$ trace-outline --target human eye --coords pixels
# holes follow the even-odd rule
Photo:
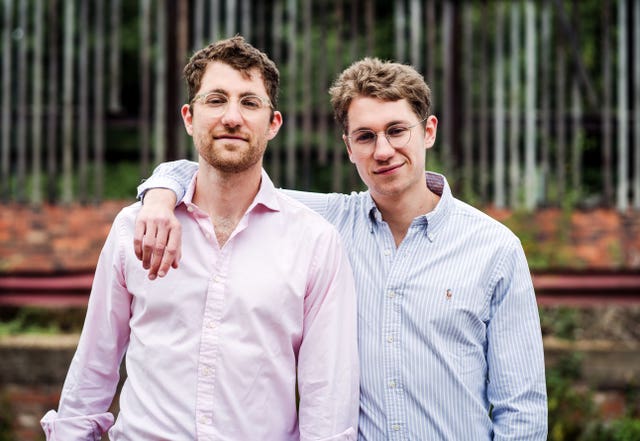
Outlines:
[[[372,143],[375,139],[376,135],[372,131],[366,130],[360,130],[362,131],[357,131],[352,134],[352,138],[354,142],[361,144],[367,144]]]
[[[387,136],[394,138],[398,138],[403,136],[407,133],[409,129],[407,127],[403,126],[391,126],[393,127],[389,127],[386,131]]]
[[[225,106],[228,100],[226,96],[222,94],[216,93],[212,93],[207,95],[204,97],[204,103],[208,105],[208,106],[217,107]]]
[[[241,100],[240,102],[243,107],[244,108],[248,110],[257,110],[263,107],[263,102],[261,98],[257,96],[253,96],[251,95],[249,96],[244,96]]]

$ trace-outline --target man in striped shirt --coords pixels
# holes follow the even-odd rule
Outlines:
[[[445,176],[425,171],[425,153],[435,143],[438,120],[431,113],[431,92],[420,74],[410,66],[367,58],[357,62],[342,72],[330,90],[335,117],[343,128],[343,138],[348,154],[369,191],[347,194],[322,194],[282,190],[321,214],[338,228],[353,267],[358,297],[358,332],[361,375],[359,434],[360,440],[545,440],[547,435],[547,404],[542,341],[538,312],[528,265],[519,239],[503,225],[453,196]],[[196,166],[186,160],[160,165],[149,180],[139,187],[139,194],[159,186],[145,195],[145,207],[138,217],[134,247],[150,277],[163,276],[180,258],[180,230],[175,228],[172,206],[180,200]]]

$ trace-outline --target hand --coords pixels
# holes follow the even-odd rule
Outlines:
[[[181,225],[174,213],[174,209],[176,201],[176,196],[173,191],[163,188],[155,188],[147,191],[144,197],[144,203],[136,218],[134,238],[134,250],[136,255],[142,262],[143,268],[149,270],[148,278],[154,280],[157,276],[164,277],[171,267],[178,268],[178,263],[181,257]]]

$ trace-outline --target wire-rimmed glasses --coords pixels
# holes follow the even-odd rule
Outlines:
[[[423,123],[428,117],[425,118],[412,125],[395,124],[380,132],[374,132],[373,130],[365,129],[356,130],[347,136],[351,148],[360,151],[370,151],[375,148],[379,134],[383,134],[390,145],[394,148],[400,148],[404,147],[410,142],[411,136],[411,129]]]
[[[218,92],[207,92],[195,96],[192,101],[203,104],[210,113],[214,116],[221,116],[226,112],[231,99],[226,94]],[[250,95],[244,95],[238,98],[239,110],[243,117],[251,117],[257,114],[262,109],[272,107],[270,100],[261,96],[249,94]]]

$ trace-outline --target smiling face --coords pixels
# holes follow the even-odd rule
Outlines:
[[[258,70],[254,69],[248,71],[248,76],[220,61],[210,62],[203,76],[197,95],[214,91],[226,95],[229,101],[225,111],[220,115],[218,110],[214,111],[203,102],[197,101],[190,105],[186,104],[182,106],[182,117],[188,134],[192,136],[201,160],[215,169],[227,173],[237,173],[252,169],[261,169],[263,157],[268,141],[275,137],[282,123],[282,117],[279,111],[272,111],[268,106],[249,112],[241,110],[240,98],[249,95],[268,97],[263,80]]]
[[[373,97],[358,96],[351,101],[347,113],[349,134],[362,130],[370,130],[378,134],[375,145],[368,149],[359,149],[349,143],[349,138],[345,135],[343,139],[347,147],[350,159],[355,165],[361,178],[367,186],[374,200],[379,201],[389,198],[398,198],[408,195],[425,191],[425,154],[427,149],[433,146],[436,138],[437,120],[434,116],[430,116],[422,123],[411,128],[411,136],[408,144],[402,147],[392,147],[382,133],[391,127],[398,126],[409,127],[419,122],[421,118],[415,114],[407,100],[385,101]]]

